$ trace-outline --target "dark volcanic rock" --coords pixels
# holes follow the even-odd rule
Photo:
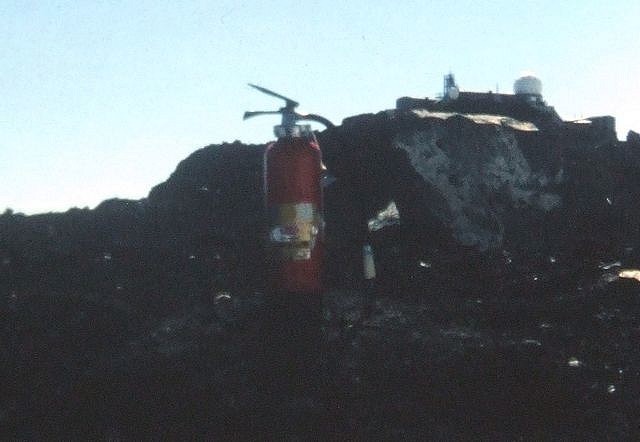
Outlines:
[[[280,301],[265,290],[264,215],[262,204],[262,145],[226,144],[202,148],[180,163],[173,175],[141,201],[108,200],[93,210],[72,209],[65,213],[25,216],[8,212],[0,216],[0,362],[0,432],[7,439],[280,438],[401,439],[631,439],[638,435],[640,384],[640,306],[637,281],[620,279],[619,269],[639,266],[639,151],[632,141],[619,143],[582,129],[533,130],[530,124],[496,116],[432,114],[417,111],[357,116],[318,135],[329,172],[338,179],[325,189],[328,291],[324,294],[322,315]],[[375,246],[379,278],[371,287],[361,281],[361,247],[366,240]],[[366,223],[393,200],[400,216],[380,215],[373,233]]]
[[[450,230],[457,243],[484,251],[503,247],[511,213],[520,209],[548,212],[561,206],[561,198],[553,187],[557,177],[548,175],[552,165],[546,164],[536,171],[527,159],[516,129],[502,125],[498,118],[474,122],[471,118],[455,114],[431,114],[425,112],[420,115],[409,113],[393,116],[381,113],[377,117],[381,122],[369,118],[361,127],[349,121],[336,130],[344,131],[337,137],[361,143],[362,148],[348,140],[339,147],[338,161],[354,164],[346,178],[352,182],[354,174],[365,195],[370,192],[380,199],[390,199],[396,201],[404,223],[419,232],[419,239],[427,246],[430,241],[437,246],[444,242],[441,236]],[[354,162],[342,158],[348,148],[361,150],[362,157]],[[381,137],[366,135],[376,131],[384,133]],[[340,176],[340,166],[335,172]]]
[[[640,134],[631,130],[630,130],[627,135],[627,139],[626,137],[627,142],[635,147],[640,147]]]

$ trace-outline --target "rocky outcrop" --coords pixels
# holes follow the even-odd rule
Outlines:
[[[532,210],[548,212],[561,206],[561,198],[559,194],[548,191],[549,186],[557,183],[542,171],[533,171],[518,143],[515,129],[484,122],[477,123],[467,117],[456,115],[446,115],[443,123],[432,117],[431,123],[416,130],[400,133],[394,139],[394,145],[406,154],[413,168],[424,181],[424,185],[433,188],[446,205],[436,213],[444,224],[451,226],[454,237],[460,244],[476,247],[483,251],[500,248],[504,245],[509,211],[525,207]],[[430,118],[427,113],[421,118]]]
[[[639,189],[634,169],[638,164],[638,153],[627,143],[610,142],[603,146],[599,137],[590,138],[571,130],[546,131],[537,129],[533,124],[497,116],[448,114],[423,111],[407,111],[353,117],[334,129],[320,134],[328,167],[336,176],[341,187],[359,197],[344,198],[364,206],[360,211],[341,206],[342,225],[369,216],[392,200],[397,204],[406,240],[414,254],[427,254],[433,249],[459,251],[457,247],[483,252],[574,253],[581,244],[583,253],[594,254],[613,249],[618,250],[638,241],[635,223],[627,222],[640,215],[634,205],[625,202],[637,196]]]
[[[336,283],[346,277],[351,262],[359,262],[360,245],[368,239],[367,221],[391,202],[395,202],[401,221],[394,238],[410,256],[428,255],[437,249],[455,254],[463,250],[480,253],[524,250],[528,252],[570,253],[581,244],[588,251],[625,248],[638,237],[633,219],[640,215],[632,202],[639,192],[635,170],[639,155],[632,142],[603,145],[572,130],[551,132],[538,129],[534,124],[497,116],[452,114],[416,110],[384,112],[348,118],[341,125],[318,134],[328,171],[338,179],[325,189],[327,234],[330,256],[335,257]],[[220,256],[238,270],[236,280],[262,280],[255,264],[263,258],[262,159],[264,146],[247,146],[239,142],[202,148],[180,163],[168,181],[155,187],[143,201],[107,201],[92,211],[73,209],[67,213],[29,217],[7,214],[2,217],[2,247],[4,255],[98,256],[106,252],[140,257],[139,250],[156,250],[145,255],[148,259]]]
[[[635,281],[621,279],[619,269],[640,267],[639,243],[640,151],[632,140],[621,142],[570,126],[551,131],[523,121],[492,115],[391,111],[349,118],[340,126],[318,133],[328,171],[336,178],[325,190],[328,288],[323,297],[322,316],[274,303],[264,286],[262,182],[263,145],[225,144],[201,148],[179,164],[172,176],[140,201],[108,200],[93,210],[72,209],[65,213],[25,216],[8,211],[0,217],[0,373],[4,381],[0,402],[0,433],[6,439],[142,439],[159,433],[169,438],[313,438],[320,434],[339,439],[469,439],[518,439],[536,437],[633,439],[637,435],[640,359],[637,344],[640,312]],[[362,243],[374,244],[379,279],[366,287],[361,278]]]

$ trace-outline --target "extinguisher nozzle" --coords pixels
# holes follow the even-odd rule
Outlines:
[[[280,114],[283,112],[279,111],[246,111],[243,116],[243,120],[246,120],[253,117],[263,115],[269,115]]]

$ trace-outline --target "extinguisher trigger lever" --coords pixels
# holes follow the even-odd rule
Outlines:
[[[268,89],[254,84],[249,83],[248,85],[266,94],[274,97],[279,98],[285,101],[285,108],[292,110],[296,108],[299,104],[298,102]]]

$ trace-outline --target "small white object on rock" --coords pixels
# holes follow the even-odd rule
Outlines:
[[[214,299],[216,303],[223,301],[230,300],[231,298],[231,293],[227,291],[219,291],[221,292],[217,292]]]
[[[640,282],[640,270],[636,269],[624,269],[626,270],[621,270],[617,275],[621,278],[631,279],[635,279]]]
[[[583,364],[581,361],[574,357],[573,357],[569,359],[567,363],[571,367],[577,368],[582,366]]]

